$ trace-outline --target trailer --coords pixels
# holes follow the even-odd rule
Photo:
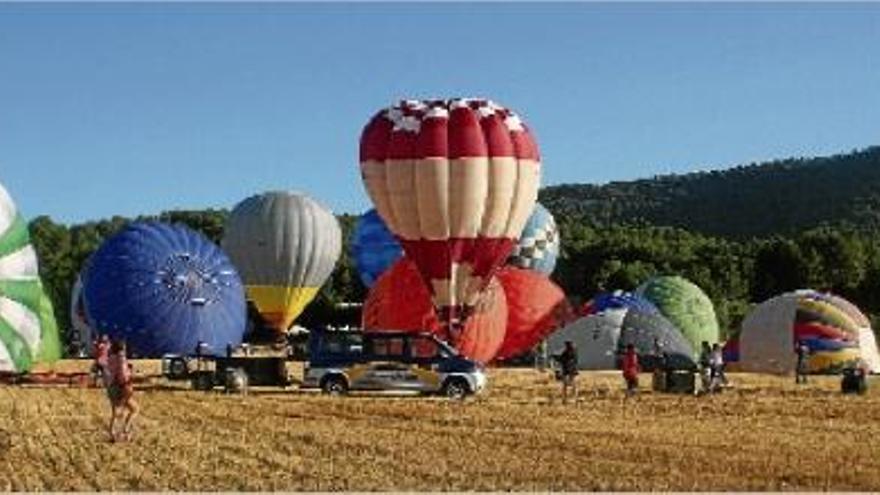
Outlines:
[[[225,355],[219,356],[198,352],[193,355],[166,354],[161,361],[163,378],[173,381],[189,381],[194,390],[210,391],[222,386],[226,392],[246,392],[249,386],[275,386],[285,388],[293,383],[287,372],[287,362],[292,356],[288,345],[253,346],[244,344],[236,348],[228,347]]]

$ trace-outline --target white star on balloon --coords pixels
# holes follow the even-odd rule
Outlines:
[[[401,110],[396,107],[392,107],[387,110],[386,115],[386,119],[396,124],[403,118],[403,114]]]
[[[490,107],[488,106],[480,106],[477,110],[478,114],[479,114],[481,119],[486,118],[492,117],[492,116],[496,115],[496,111]]]
[[[417,117],[411,116],[403,116],[400,120],[395,122],[394,125],[393,131],[413,132],[415,133],[419,132],[421,123]]]
[[[510,114],[504,121],[505,124],[510,131],[523,131],[524,129],[522,120],[515,114]]]
[[[405,103],[408,108],[415,110],[421,110],[425,108],[426,108],[426,104],[419,100],[406,100]]]
[[[425,113],[425,118],[449,118],[449,113],[447,109],[442,107],[432,107]]]

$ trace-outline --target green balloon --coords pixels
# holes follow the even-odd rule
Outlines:
[[[706,294],[696,285],[681,276],[658,276],[650,279],[637,288],[636,292],[653,303],[663,315],[675,325],[692,346],[695,358],[699,355],[703,341],[713,344],[719,342],[719,327],[713,304]]]

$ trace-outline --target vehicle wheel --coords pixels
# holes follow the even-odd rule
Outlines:
[[[225,382],[224,384],[226,393],[246,393],[248,386],[248,375],[242,368],[235,368],[233,369],[227,369],[226,372]]]
[[[170,377],[173,379],[180,379],[185,378],[188,372],[186,362],[181,358],[173,358],[170,363]]]
[[[461,400],[471,392],[469,384],[464,379],[458,378],[450,378],[445,384],[443,388],[443,394],[449,398]]]
[[[348,390],[348,384],[345,378],[339,375],[331,375],[323,379],[321,386],[323,392],[329,395],[337,396],[346,394]]]

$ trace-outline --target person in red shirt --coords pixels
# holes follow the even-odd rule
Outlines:
[[[93,352],[94,362],[92,368],[92,374],[95,386],[98,384],[98,379],[101,379],[106,382],[108,358],[111,344],[108,336],[105,334],[100,337],[93,342]]]
[[[623,357],[622,368],[622,373],[626,383],[626,395],[631,396],[637,392],[638,386],[638,375],[640,371],[640,367],[637,355],[633,344],[628,344]]]
[[[126,345],[124,341],[114,341],[110,348],[107,364],[107,379],[105,380],[108,398],[111,406],[111,417],[109,427],[109,431],[112,441],[129,440],[132,430],[132,422],[138,413],[139,408],[133,397],[132,368],[126,357]],[[123,417],[126,410],[128,411],[123,423],[121,432],[116,431],[117,424]]]

